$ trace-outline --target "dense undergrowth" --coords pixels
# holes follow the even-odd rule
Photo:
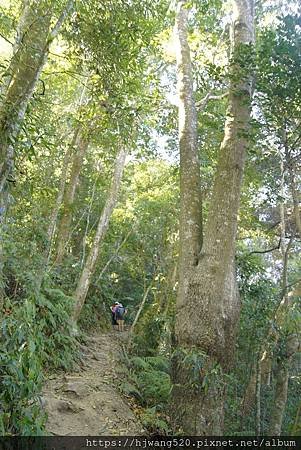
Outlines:
[[[77,358],[77,341],[72,332],[72,324],[70,320],[70,312],[72,299],[57,289],[45,289],[40,293],[24,299],[21,304],[11,301],[6,301],[4,318],[1,322],[0,367],[0,434],[5,435],[39,435],[44,434],[46,417],[41,408],[40,393],[45,371],[49,370],[70,369]]]
[[[140,408],[136,407],[136,411],[143,425],[149,433],[164,434],[171,432],[170,424],[168,424],[167,407],[169,399],[171,387],[170,372],[170,363],[168,358],[163,355],[142,357],[138,356],[129,356],[124,354],[124,364],[122,369],[120,369],[125,380],[121,383],[120,388],[125,395],[133,398]]]

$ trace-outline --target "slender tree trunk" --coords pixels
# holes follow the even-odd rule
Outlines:
[[[200,181],[200,168],[197,144],[197,119],[193,88],[192,66],[190,56],[190,51],[187,39],[187,31],[188,11],[185,5],[186,1],[179,0],[178,4],[175,28],[177,40],[177,63],[178,85],[179,107],[179,138],[180,160],[180,227],[179,270],[179,291],[178,296],[179,308],[185,302],[186,292],[186,274],[189,269],[197,264],[201,245],[201,204]]]
[[[294,292],[288,293],[288,268],[289,254],[294,237],[293,235],[286,245],[286,226],[285,219],[286,215],[285,206],[282,201],[279,206],[280,214],[280,249],[282,260],[281,300],[272,318],[272,324],[268,329],[266,337],[263,342],[260,349],[258,362],[261,380],[260,383],[270,385],[273,360],[273,349],[278,343],[280,336],[279,330],[290,308],[289,302],[289,298]],[[256,377],[257,369],[254,368],[245,392],[242,407],[242,416],[246,416],[251,410],[254,404],[256,387]],[[277,396],[280,392],[280,385],[282,384],[284,392],[284,397],[287,389],[284,374],[285,368],[281,360],[277,365],[278,367],[276,381],[277,387],[274,402],[274,408],[278,411],[274,413],[280,421],[280,405],[283,405],[283,398],[278,401]],[[285,175],[284,162],[280,153],[281,163],[280,195],[283,199],[285,195]],[[276,419],[273,421],[275,428]],[[273,326],[276,322],[278,327]],[[278,421],[278,426],[281,426]],[[258,401],[256,397],[256,402]]]
[[[68,147],[63,160],[61,175],[56,202],[51,214],[47,231],[47,239],[48,243],[47,254],[47,261],[49,262],[51,254],[51,249],[56,227],[57,226],[57,222],[59,211],[62,205],[64,196],[66,181],[66,176],[68,168],[70,161],[73,144],[68,146]]]
[[[259,361],[257,365],[256,394],[256,436],[260,436],[261,434],[261,366]]]
[[[271,385],[271,376],[273,360],[273,355],[272,348],[274,348],[279,339],[279,333],[276,331],[281,325],[288,311],[289,311],[288,298],[295,295],[294,290],[282,297],[278,307],[277,308],[272,319],[272,323],[262,344],[259,354],[259,359],[258,363],[260,367],[261,380],[261,384]],[[242,416],[245,417],[249,414],[254,405],[256,390],[256,369],[254,367],[243,398],[242,407]],[[287,271],[287,263],[290,247],[290,243],[286,247],[284,261],[284,271]],[[274,323],[278,324],[276,329],[275,328]]]
[[[153,279],[152,281],[149,285],[145,291],[141,302],[138,309],[137,313],[133,322],[130,329],[127,347],[127,351],[129,351],[131,349],[134,330],[137,324],[142,311],[148,297],[148,295],[153,285]]]
[[[191,269],[185,272],[185,303],[179,295],[177,303],[177,312],[175,328],[175,337],[177,348],[173,362],[173,389],[172,394],[174,427],[190,435],[221,435],[223,431],[223,410],[225,395],[223,373],[229,370],[234,361],[235,339],[235,329],[239,317],[240,305],[236,281],[234,260],[238,210],[246,150],[248,143],[248,135],[250,115],[251,83],[251,70],[249,62],[254,35],[253,0],[234,0],[234,19],[232,37],[232,55],[230,69],[231,79],[229,93],[229,100],[224,139],[221,147],[207,224],[202,249],[197,267],[190,262]]]
[[[301,427],[301,400],[300,402],[297,411],[293,426],[290,435],[295,436],[296,436]]]
[[[289,177],[290,190],[292,195],[295,224],[297,234],[301,237],[301,227],[300,206],[300,193],[297,188],[296,177],[296,168],[294,163],[290,155],[289,149],[288,149],[286,133],[284,133],[285,160]]]
[[[115,252],[114,252],[101,270],[98,276],[97,281],[99,281],[102,277],[103,275],[106,271],[109,266],[116,257],[121,248],[124,246],[133,230],[131,229],[127,234],[123,240],[118,246]]]
[[[117,202],[119,190],[120,188],[125,161],[127,153],[123,148],[117,156],[112,184],[103,210],[100,217],[93,243],[82,272],[74,295],[75,301],[73,312],[73,319],[77,321],[86,298],[87,293],[90,285],[91,279],[94,273],[97,259],[99,254],[100,244],[103,239],[108,227],[111,216]]]
[[[82,134],[80,125],[79,124],[75,131],[73,140],[75,149],[73,157],[69,183],[65,190],[63,202],[63,213],[59,224],[57,236],[57,245],[56,264],[61,264],[66,250],[66,244],[68,241],[72,219],[73,208],[76,190],[79,180],[80,173],[82,168],[84,158],[88,148],[88,139]]]
[[[150,290],[153,285],[153,280],[146,290],[144,294],[138,310],[132,325],[131,328],[131,333],[133,333],[133,332],[141,314],[141,313],[146,301]]]
[[[55,232],[57,221],[59,211],[62,204],[64,193],[66,181],[66,175],[68,167],[70,161],[72,145],[70,145],[65,153],[62,166],[61,175],[58,192],[55,205],[52,211],[49,219],[49,223],[47,233],[46,245],[42,255],[43,259],[39,272],[36,276],[36,286],[37,292],[39,292],[45,275],[47,271],[51,255],[53,240]]]
[[[89,207],[87,213],[86,223],[84,235],[82,240],[83,244],[80,268],[81,267],[82,270],[86,257],[86,250],[87,238],[89,230],[90,222],[90,218],[96,190],[96,186],[98,178],[99,177],[97,177],[94,182],[90,199]]]
[[[286,352],[281,359],[277,361],[276,380],[276,385],[274,398],[273,402],[269,432],[272,435],[280,435],[282,426],[283,418],[287,400],[289,372],[289,368],[292,356],[295,352],[291,353],[289,350],[288,341],[287,337],[285,338]],[[283,320],[283,315],[288,312],[289,305],[288,288],[287,290],[288,282],[288,261],[289,251],[292,241],[292,237],[287,245],[285,245],[286,232],[285,215],[285,206],[281,202],[280,207],[281,233],[281,243],[280,247],[282,256],[283,264],[282,287],[283,296],[282,307],[284,310],[281,315],[281,319]],[[285,192],[285,174],[283,161],[281,159],[281,197],[284,198]],[[277,335],[277,342],[280,336]]]
[[[18,57],[21,50],[21,45],[24,35],[27,31],[28,24],[32,23],[31,22],[31,18],[32,14],[30,2],[29,0],[23,0],[20,7],[21,13],[18,25],[17,27],[15,40],[13,46],[12,52],[12,56],[8,67],[5,72],[5,75],[2,77],[0,90],[2,98],[5,98],[6,94],[17,68],[18,64]]]
[[[285,351],[281,359],[278,360],[275,372],[276,374],[276,380],[275,393],[272,406],[271,417],[269,429],[269,435],[281,435],[282,426],[288,395],[289,372],[294,355],[298,352],[300,352],[301,346],[297,331],[296,329],[296,334],[291,334],[285,337],[284,346],[285,344]]]
[[[274,401],[273,406],[269,431],[269,435],[278,436],[281,434],[282,423],[283,419],[284,412],[287,400],[288,382],[288,377],[289,375],[287,366],[282,363],[277,365],[276,380],[275,397]]]
[[[44,64],[48,48],[48,40],[51,16],[51,12],[48,7],[37,7],[36,11],[33,5],[25,5],[24,13],[21,17],[20,24],[18,28],[20,34],[22,26],[22,45],[18,42],[15,44],[13,57],[9,68],[10,72],[2,91],[3,98],[0,108],[0,212],[1,220],[0,224],[1,228],[0,233],[0,268],[1,272],[0,303],[3,304],[4,296],[4,282],[2,275],[4,262],[3,247],[3,228],[8,207],[9,191],[9,182],[13,182],[14,160],[15,144],[22,125],[27,106],[37,82],[42,68]]]

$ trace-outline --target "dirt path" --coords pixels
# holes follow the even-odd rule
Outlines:
[[[85,435],[93,436],[108,435],[138,435],[143,434],[143,428],[131,409],[125,398],[123,398],[118,390],[117,385],[121,380],[117,378],[116,369],[118,362],[118,352],[111,350],[119,347],[126,339],[126,333],[111,332],[106,334],[90,337],[85,347],[82,348],[83,356],[83,367],[76,372],[53,376],[46,382],[43,391],[43,398],[45,402],[45,408],[48,415],[47,431],[54,435],[76,435],[80,436]]]

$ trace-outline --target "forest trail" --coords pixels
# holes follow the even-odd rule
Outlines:
[[[89,337],[85,346],[82,346],[82,367],[71,373],[57,374],[50,376],[44,385],[43,397],[48,418],[46,429],[51,435],[79,435],[102,436],[119,435],[138,435],[143,433],[143,427],[131,409],[130,405],[118,390],[118,384],[120,380],[117,373],[119,364],[120,352],[115,350],[120,348],[127,341],[127,333],[112,332],[106,334],[94,335]]]

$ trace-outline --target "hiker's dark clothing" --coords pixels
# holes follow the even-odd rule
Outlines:
[[[112,323],[113,327],[114,325],[118,325],[116,318],[116,313],[117,305],[113,305],[111,308],[112,318]]]
[[[116,319],[115,312],[112,311],[112,325],[117,325],[117,320]]]
[[[123,307],[121,308],[117,308],[116,311],[115,316],[117,321],[118,320],[124,320],[125,309]]]

